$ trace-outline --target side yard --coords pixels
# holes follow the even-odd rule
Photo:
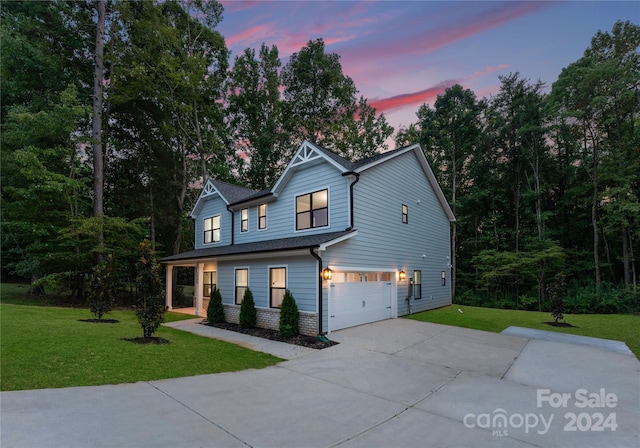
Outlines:
[[[92,323],[78,321],[94,317],[88,309],[67,308],[6,303],[5,298],[0,306],[0,325],[2,336],[0,351],[1,391],[126,383],[250,369],[258,369],[274,365],[283,360],[270,355],[249,350],[236,345],[164,327],[159,328],[155,335],[169,340],[171,344],[159,345],[140,345],[120,339],[142,336],[142,331],[133,311],[114,311],[105,316],[106,319],[117,319],[119,323]],[[166,321],[192,317],[167,312]]]
[[[623,341],[635,355],[640,359],[640,316],[612,314],[602,315],[598,314],[564,315],[564,322],[572,326],[559,327],[548,325],[553,319],[550,313],[542,312],[510,310],[465,306],[453,304],[442,308],[412,315],[406,317],[411,319],[493,332],[500,332],[511,326],[516,326],[541,330],[553,331],[591,337]]]

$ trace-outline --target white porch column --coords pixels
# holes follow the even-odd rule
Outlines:
[[[204,263],[198,263],[196,267],[196,276],[195,295],[196,299],[195,308],[195,316],[203,316],[203,281]]]
[[[173,277],[172,273],[173,271],[173,265],[166,265],[166,292],[165,305],[168,310],[172,310],[172,290],[173,282],[172,284]]]

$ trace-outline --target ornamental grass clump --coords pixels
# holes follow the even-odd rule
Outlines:
[[[211,295],[210,301],[207,308],[207,321],[210,323],[222,323],[225,321],[221,295],[220,291],[216,288]]]
[[[240,309],[239,319],[239,323],[240,327],[247,328],[255,328],[257,321],[257,314],[254,299],[251,290],[247,288],[244,294]]]
[[[284,337],[289,338],[296,337],[299,333],[299,311],[295,300],[288,288],[285,292],[281,308],[279,323],[279,334]]]

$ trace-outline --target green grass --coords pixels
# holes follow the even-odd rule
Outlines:
[[[121,340],[143,336],[135,315],[132,311],[113,311],[104,318],[120,320],[115,324],[79,322],[79,319],[90,319],[94,316],[86,309],[26,305],[6,303],[3,286],[3,302],[0,306],[0,328],[2,339],[0,347],[0,387],[2,391],[127,383],[267,367],[283,360],[270,355],[249,350],[233,344],[165,327],[159,328],[155,335],[170,340],[169,345],[143,345]],[[194,317],[167,312],[166,322]]]
[[[564,321],[575,327],[555,327],[545,324],[545,322],[554,321],[550,313],[540,312],[510,310],[454,305],[449,306],[438,309],[415,314],[406,317],[410,319],[441,324],[494,332],[500,332],[510,326],[516,326],[586,336],[623,341],[636,356],[640,358],[640,332],[638,328],[640,324],[640,316],[611,314],[607,315],[588,314],[580,315],[565,315]],[[461,314],[457,309],[463,310]]]

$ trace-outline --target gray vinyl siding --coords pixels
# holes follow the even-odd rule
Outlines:
[[[201,209],[199,214],[195,220],[195,248],[200,249],[209,247],[222,246],[231,244],[231,213],[228,211],[224,202],[219,196],[215,195],[207,198]],[[204,219],[212,217],[220,214],[221,220],[221,233],[220,242],[214,243],[204,244]]]
[[[219,261],[217,267],[218,271],[218,286],[224,304],[235,304],[235,268],[249,268],[249,287],[252,291],[256,307],[269,308],[269,269],[273,267],[287,267],[287,287],[293,295],[300,311],[316,312],[317,293],[318,289],[317,280],[317,270],[316,259],[310,256],[280,256],[276,254],[269,258],[248,260]]]
[[[451,304],[450,270],[448,266],[450,254],[450,224],[413,152],[409,152],[362,172],[359,181],[354,188],[354,228],[358,230],[357,236],[331,247],[322,255],[325,265],[351,267],[374,268],[383,271],[406,271],[407,279],[413,276],[414,269],[422,271],[422,300],[411,300],[411,313]],[[398,315],[408,314],[407,294],[408,287],[406,282],[398,282]],[[402,223],[402,204],[408,205],[408,224]],[[441,286],[441,271],[446,271],[447,286]]]
[[[267,228],[263,230],[258,230],[258,206],[249,207],[249,232],[240,232],[241,215],[240,211],[235,212],[235,244],[306,235],[313,233],[324,233],[342,230],[348,227],[349,215],[348,201],[349,181],[334,167],[324,162],[306,164],[299,167],[288,182],[276,201],[267,204]],[[329,225],[303,231],[295,231],[295,198],[300,195],[318,191],[328,188],[329,196]]]

